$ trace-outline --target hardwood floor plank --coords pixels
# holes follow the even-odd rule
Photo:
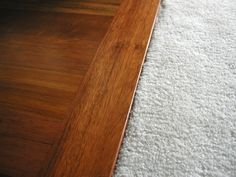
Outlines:
[[[124,0],[122,3],[107,34],[102,42],[90,67],[82,85],[82,91],[76,96],[78,97],[73,114],[69,121],[62,140],[47,170],[46,176],[54,177],[99,176],[104,177],[111,176],[124,132],[130,107],[133,97],[140,71],[144,58],[157,11],[160,1],[158,0],[151,0],[147,2],[146,0]]]
[[[16,177],[69,177],[86,176],[91,177],[96,176],[107,177],[112,175],[121,142],[123,137],[132,100],[152,30],[154,21],[160,1],[156,0],[138,0],[67,0],[2,0],[0,4],[0,127],[0,175]]]
[[[52,115],[56,117],[61,118],[66,117],[69,111],[71,101],[72,100],[63,98],[53,97],[51,95],[47,95],[39,93],[27,91],[19,89],[7,87],[4,87],[2,84],[0,87],[0,102],[1,104],[10,105],[14,105],[17,107],[23,107],[27,109],[35,110],[35,112],[44,112],[49,114],[47,115]]]
[[[72,0],[68,1],[64,0],[60,0],[34,1],[24,1],[4,0],[0,2],[0,8],[21,9],[33,10],[37,11],[54,12],[80,14],[100,15],[109,16],[114,16],[118,8],[117,2],[98,1],[78,1]]]
[[[54,118],[48,117],[43,116],[35,113],[31,113],[26,111],[14,109],[5,105],[6,106],[2,105],[0,107],[0,135],[3,136],[7,136],[16,137],[37,142],[40,142],[46,144],[53,144],[57,138],[59,133],[60,134],[61,134],[64,127],[64,123],[65,121],[58,120]]]
[[[78,91],[91,63],[99,45],[105,34],[112,20],[112,17],[106,16],[89,15],[60,13],[56,12],[48,12],[1,9],[0,16],[0,176],[3,175],[13,177],[38,177],[43,169],[47,166],[58,143],[61,137],[67,121],[70,116],[75,96]]]
[[[15,177],[17,173],[23,173],[25,177],[36,177],[39,172],[39,168],[42,164],[47,156],[48,151],[49,153],[50,145],[35,142],[22,139],[13,137],[8,137],[0,135],[0,171],[6,171],[10,168],[11,169],[15,169],[16,172],[13,172]]]
[[[100,3],[113,4],[120,5],[120,4],[122,0],[80,0],[82,2],[91,2]],[[79,0],[69,0],[72,2],[75,2]],[[57,0],[53,0],[55,1]]]
[[[60,42],[52,44],[53,43],[46,40],[31,38],[27,40],[29,37],[24,36],[20,39],[12,38],[6,35],[4,40],[0,38],[0,49],[1,57],[6,59],[4,60],[0,60],[0,64],[13,66],[12,65],[38,69],[51,71],[63,72],[67,74],[81,75],[83,76],[86,72],[96,51],[98,46],[98,42],[92,42],[80,40],[79,42],[74,41],[66,42]],[[85,52],[89,50],[91,52]],[[47,55],[50,54],[50,57]],[[76,50],[79,48],[80,50]]]
[[[56,91],[61,91],[68,92],[72,94],[75,93],[83,78],[83,75],[78,75],[50,70],[45,70],[39,69],[32,67],[25,67],[13,66],[16,65],[12,63],[11,65],[7,64],[0,64],[0,80],[2,84],[0,85],[11,85],[15,88],[14,84],[32,86],[27,88],[29,89],[27,90],[35,90],[35,92],[39,92],[41,93],[42,91],[47,92],[47,91],[51,93],[50,91],[52,88],[55,92],[51,94],[54,94],[58,92]],[[38,91],[35,89],[39,87]],[[34,64],[37,65],[37,62]]]
[[[57,44],[60,42],[62,46],[66,44],[62,44],[65,42],[71,42],[75,41],[78,42],[87,40],[100,42],[102,40],[105,33],[112,20],[112,17],[94,15],[74,14],[51,12],[44,12],[32,11],[5,9],[1,9],[0,14],[0,36],[4,39],[8,40],[10,38],[15,39],[11,37],[11,36],[19,38],[24,39],[20,41],[22,41],[26,38],[27,39],[35,38],[40,41],[45,41],[44,44],[45,45],[49,42],[53,44]],[[48,46],[43,46],[46,48]]]

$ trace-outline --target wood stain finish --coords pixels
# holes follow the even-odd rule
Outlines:
[[[13,0],[0,2],[0,135],[0,176],[25,177],[79,177],[103,177],[111,176],[119,150],[125,128],[130,107],[152,29],[157,10],[159,6],[159,0],[122,0],[80,0],[60,1],[52,0],[48,1],[28,0]]]

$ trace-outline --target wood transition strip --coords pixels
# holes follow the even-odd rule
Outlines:
[[[159,7],[160,0],[123,0],[105,37],[100,46],[86,75],[81,88],[74,104],[74,110],[71,114],[71,118],[69,121],[59,145],[50,163],[43,176],[52,177],[106,177],[111,176],[113,171],[127,122],[127,116],[129,112],[137,82],[144,59],[152,30],[157,11]]]

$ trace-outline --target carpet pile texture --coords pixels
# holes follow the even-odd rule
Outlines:
[[[114,174],[115,177],[173,177],[236,177],[236,0],[165,0],[162,5],[154,31],[136,94],[126,133]]]

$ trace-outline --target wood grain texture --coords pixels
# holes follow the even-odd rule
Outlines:
[[[120,4],[122,0],[80,0],[79,1],[84,2],[89,2],[102,3],[111,4],[115,4],[120,5]],[[71,1],[77,1],[79,0],[70,0]]]
[[[68,13],[83,14],[90,14],[99,15],[114,16],[118,8],[119,2],[117,1],[102,1],[82,0],[39,0],[19,0],[1,0],[0,5],[0,10],[1,8],[18,9],[22,9],[33,10],[49,12],[49,11],[54,12]]]
[[[50,160],[54,149],[57,145],[65,127],[67,121],[70,117],[71,110],[73,106],[74,97],[81,85],[83,78],[87,72],[100,43],[104,36],[113,18],[106,16],[101,16],[65,13],[48,12],[1,9],[0,14],[0,176],[21,177],[38,177],[47,164]]]
[[[106,177],[111,176],[117,156],[126,125],[127,117],[133,97],[140,71],[144,58],[152,29],[157,10],[159,6],[159,0],[124,0],[121,5],[107,34],[102,42],[88,71],[82,84],[80,91],[77,95],[76,100],[74,104],[74,108],[60,144],[44,176],[51,177]]]
[[[146,51],[157,10],[159,6],[159,0],[123,0],[114,18],[112,17],[121,1],[117,0],[71,0],[67,1],[45,0],[11,0],[10,3],[15,2],[9,6],[1,6],[5,2],[1,0],[0,24],[0,164],[0,176],[25,177],[104,177],[111,176],[124,132],[130,107]],[[17,6],[26,10],[15,10]],[[87,10],[92,7],[93,12]],[[80,12],[85,7],[86,11]],[[108,9],[109,13],[103,8]]]
[[[25,176],[29,177],[33,176],[37,176],[38,170],[41,166],[47,156],[48,151],[49,153],[50,145],[40,143],[28,140],[10,136],[0,135],[0,158],[1,156],[0,165],[0,173],[8,175],[13,177],[18,176]]]

